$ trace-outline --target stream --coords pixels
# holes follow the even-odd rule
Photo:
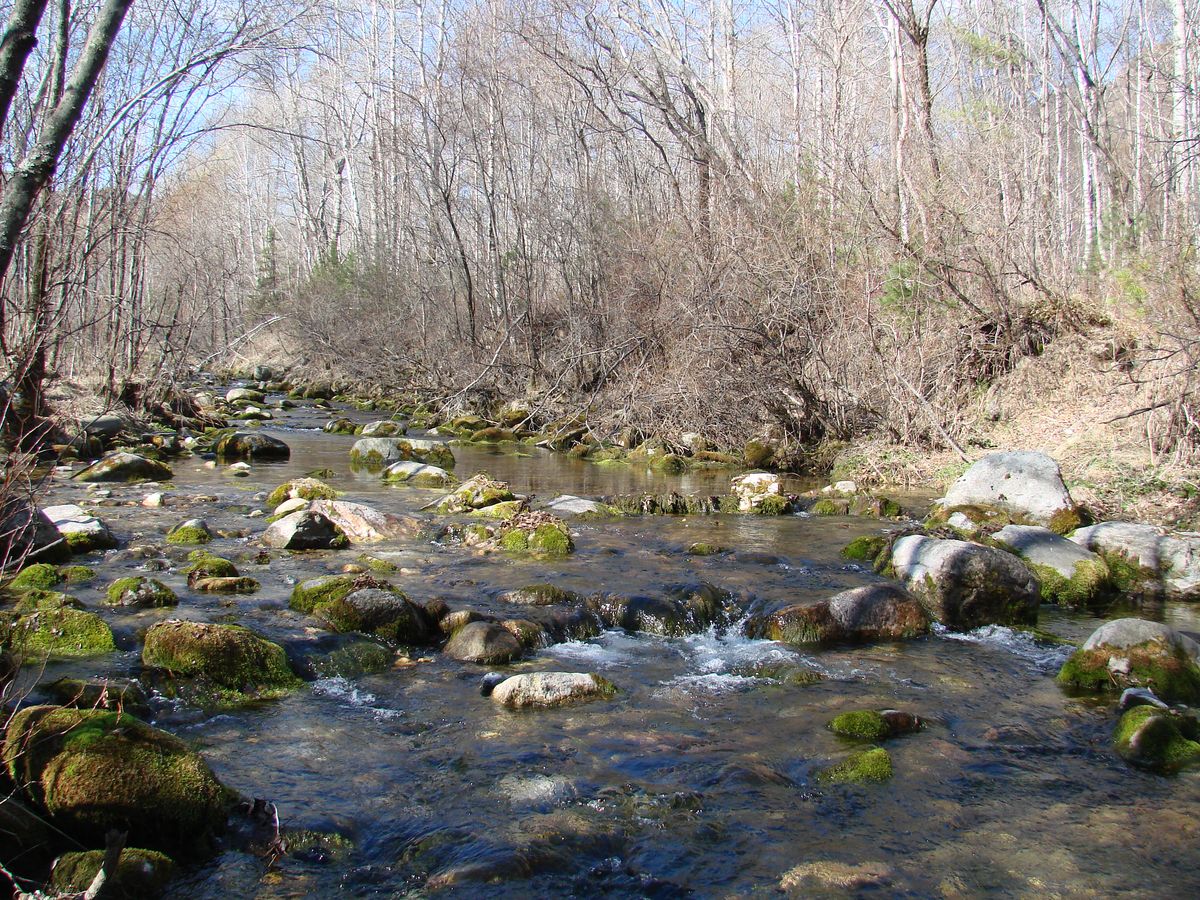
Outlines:
[[[785,874],[799,866],[827,874],[803,895],[938,896],[1194,896],[1200,893],[1200,773],[1165,778],[1128,768],[1112,750],[1113,703],[1069,698],[1053,679],[1071,649],[1000,626],[897,643],[814,650],[743,637],[737,626],[676,638],[617,631],[549,646],[500,672],[573,671],[600,673],[618,686],[617,698],[563,709],[511,712],[480,694],[484,667],[452,661],[431,648],[387,672],[355,679],[321,678],[281,700],[211,716],[156,697],[153,722],[198,748],[221,780],[245,795],[272,800],[285,826],[336,832],[352,840],[352,850],[267,859],[232,849],[175,879],[168,896],[189,898],[338,896],[643,897],[775,895]],[[441,596],[450,606],[510,617],[520,614],[498,594],[541,581],[576,591],[650,595],[707,582],[732,593],[746,614],[772,610],[878,580],[868,567],[847,562],[838,552],[851,539],[886,527],[871,519],[754,516],[636,517],[570,523],[577,551],[565,560],[533,561],[422,541],[392,542],[319,553],[277,554],[267,566],[248,562],[266,522],[248,516],[278,484],[322,468],[345,498],[391,513],[415,515],[442,492],[389,484],[348,464],[354,437],[320,432],[330,414],[303,402],[263,428],[292,448],[287,463],[254,462],[245,479],[195,457],[173,460],[165,509],[142,508],[146,485],[110,485],[103,501],[60,473],[52,479],[46,504],[77,502],[95,510],[126,547],[161,542],[173,524],[198,515],[215,530],[246,534],[207,545],[262,583],[257,594],[216,597],[187,589],[183,548],[161,572],[123,550],[82,560],[98,570],[92,583],[67,589],[112,624],[120,651],[105,658],[49,663],[42,677],[138,675],[141,630],[166,617],[241,623],[286,646],[322,634],[315,620],[287,608],[295,581],[337,572],[366,552],[401,567],[388,578],[418,602]],[[459,479],[483,471],[538,499],[665,491],[726,493],[730,470],[665,476],[637,466],[602,466],[519,444],[519,452],[455,446]],[[906,709],[926,721],[924,731],[887,742],[896,775],[883,785],[819,784],[814,774],[855,749],[825,727],[836,713],[859,708]],[[118,577],[141,573],[161,579],[182,598],[178,609],[114,610],[99,603],[105,587]],[[1104,620],[1043,605],[1040,627],[1074,643],[1083,640]],[[1193,607],[1171,603],[1159,612],[1177,628],[1200,629]],[[684,551],[699,540],[731,548],[729,553],[695,558]],[[335,414],[366,423],[381,415],[338,408]]]

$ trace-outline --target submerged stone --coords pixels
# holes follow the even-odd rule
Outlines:
[[[829,783],[877,783],[890,780],[893,775],[893,769],[891,757],[886,749],[877,747],[855,753],[842,762],[818,772],[817,781]]]

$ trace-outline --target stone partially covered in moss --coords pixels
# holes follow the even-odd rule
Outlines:
[[[582,598],[577,593],[546,583],[528,585],[520,589],[506,592],[500,595],[499,599],[505,602],[535,606],[542,606],[565,605],[578,603]]]
[[[202,593],[237,594],[248,594],[257,592],[260,588],[259,582],[251,577],[241,576],[239,577],[210,577],[200,578],[189,582],[189,586],[195,590]]]
[[[138,716],[148,716],[150,712],[146,692],[138,682],[132,679],[106,678],[82,679],[65,677],[45,685],[46,693],[60,705],[86,709],[104,709],[129,713]]]
[[[567,556],[574,551],[574,545],[565,522],[555,516],[542,512],[524,512],[503,524],[498,539],[499,547],[509,552],[526,553],[545,558],[559,558]]]
[[[471,510],[470,514],[476,517],[489,518],[503,520],[511,519],[526,508],[526,502],[523,498],[496,503],[479,509]]]
[[[877,747],[855,753],[842,762],[819,772],[817,776],[819,781],[827,783],[880,783],[889,780],[893,775],[892,759],[886,749]]]
[[[230,560],[202,552],[184,572],[187,576],[189,587],[195,587],[196,582],[202,579],[215,578],[235,578],[239,576],[238,570]]]
[[[385,588],[367,587],[358,588],[338,599],[316,605],[312,613],[338,632],[358,632],[374,635],[392,643],[411,645],[421,645],[429,642],[433,634],[433,627],[425,612],[400,591],[390,586]]]
[[[687,554],[693,556],[708,556],[717,555],[727,552],[727,548],[720,545],[707,542],[696,542],[689,546],[687,550]]]
[[[219,458],[228,459],[287,460],[290,456],[290,449],[287,444],[280,440],[265,434],[243,431],[223,432],[213,444],[212,450]]]
[[[126,847],[121,851],[115,873],[110,873],[104,884],[103,896],[122,900],[133,900],[159,896],[168,882],[174,875],[175,865],[171,858],[157,851]],[[55,861],[51,879],[52,886],[60,892],[82,892],[87,890],[103,864],[105,851],[93,850],[84,852],[71,852],[64,854]]]
[[[212,535],[206,523],[203,519],[195,518],[179,523],[169,532],[166,538],[167,542],[173,544],[204,544],[212,541]]]
[[[109,626],[97,615],[78,608],[79,602],[60,593],[30,592],[16,608],[16,615],[8,617],[12,649],[28,657],[46,654],[52,657],[84,657],[113,652],[115,648],[114,636]]]
[[[39,563],[25,567],[9,583],[8,587],[13,591],[22,592],[33,590],[49,590],[61,582],[62,578],[57,567],[43,563]]]
[[[664,453],[666,454],[656,455],[650,458],[649,463],[651,468],[664,474],[676,475],[681,474],[687,471],[688,465],[686,459],[674,453]]]
[[[8,774],[26,800],[45,811],[54,826],[85,845],[103,843],[107,830],[127,831],[129,843],[174,854],[193,855],[207,852],[213,835],[222,829],[234,795],[221,785],[202,758],[176,737],[158,730],[129,715],[106,711],[39,706],[24,708],[9,719],[3,753]]]
[[[142,657],[145,666],[165,673],[182,696],[207,708],[227,708],[258,700],[278,699],[301,684],[289,667],[283,648],[240,626],[170,620],[153,625],[146,634]]]
[[[273,509],[289,499],[300,499],[310,501],[321,499],[335,500],[341,494],[336,490],[318,479],[306,477],[285,482],[273,490],[267,498],[266,505]]]
[[[170,480],[173,476],[171,469],[163,463],[131,453],[120,451],[109,455],[74,475],[74,479],[81,482],[127,482],[151,480],[155,481]]]
[[[341,599],[354,590],[358,576],[350,574],[341,574],[314,577],[298,583],[294,586],[289,602],[290,609],[311,615],[318,606]]]
[[[395,651],[382,643],[358,634],[327,634],[314,641],[289,649],[290,660],[294,670],[302,677],[308,680],[337,677],[350,679],[387,670],[395,658]]]
[[[993,543],[1021,557],[1039,580],[1043,600],[1072,608],[1092,606],[1107,599],[1111,593],[1111,580],[1108,565],[1097,555],[1048,529],[1037,526],[1007,525],[992,536]]]
[[[1195,719],[1151,706],[1136,706],[1123,714],[1114,733],[1114,743],[1117,753],[1131,765],[1164,774],[1171,774],[1200,762],[1200,730]]]
[[[108,588],[105,598],[107,604],[117,606],[135,606],[143,608],[152,608],[178,605],[178,597],[171,589],[158,580],[141,576],[120,578]]]
[[[888,546],[888,538],[883,535],[865,535],[854,539],[841,550],[842,555],[849,559],[870,562],[874,562],[878,557]]]
[[[896,585],[881,583],[861,587],[842,592],[822,602],[789,606],[767,616],[751,619],[746,626],[748,636],[781,641],[794,644],[885,641],[915,638],[928,633],[931,625],[930,616],[916,597]]]
[[[507,483],[493,480],[485,474],[477,474],[462,484],[438,503],[437,511],[442,514],[452,514],[484,509],[497,504],[510,502],[516,500]]]
[[[828,723],[830,730],[842,737],[873,742],[878,742],[893,737],[918,731],[922,728],[922,722],[917,716],[898,710],[856,710],[840,714]]]
[[[70,584],[75,584],[85,582],[94,578],[96,574],[95,570],[83,565],[72,565],[59,567],[58,573],[63,581]]]
[[[1134,618],[1125,618],[1108,622],[1093,633],[1081,648],[1066,661],[1056,677],[1060,685],[1082,693],[1119,693],[1127,687],[1147,687],[1168,703],[1200,704],[1200,645],[1166,625]]]

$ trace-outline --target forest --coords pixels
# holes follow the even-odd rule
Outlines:
[[[1067,0],[1060,2],[624,0],[576,3],[556,0],[265,3],[260,0],[143,0],[129,4],[104,67],[46,183],[6,246],[2,326],[9,436],[52,411],[55,385],[150,409],[199,369],[269,362],[368,391],[415,391],[457,408],[523,396],[556,413],[586,413],[608,436],[629,425],[660,435],[697,431],[730,448],[767,433],[798,449],[793,466],[820,465],[819,446],[865,440],[958,454],[993,422],[1034,402],[1010,374],[1050,353],[1036,399],[1085,414],[1098,398],[1074,389],[1083,376],[1100,378],[1108,415],[1148,462],[1189,464],[1200,440],[1196,387],[1200,201],[1200,10],[1192,0]],[[13,80],[0,144],[6,203],[78,60],[88,31],[111,3],[46,2],[33,49]]]

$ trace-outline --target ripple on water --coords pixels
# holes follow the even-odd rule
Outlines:
[[[934,624],[934,633],[942,639],[980,645],[1009,652],[1041,672],[1057,671],[1074,650],[1074,646],[1052,644],[1028,632],[999,625],[986,625],[968,632],[954,632],[939,624]]]
[[[341,702],[343,706],[370,711],[378,721],[398,718],[404,715],[401,711],[375,705],[379,699],[373,694],[357,687],[344,677],[336,676],[329,678],[319,679],[312,684],[312,690],[315,695],[328,697]]]

